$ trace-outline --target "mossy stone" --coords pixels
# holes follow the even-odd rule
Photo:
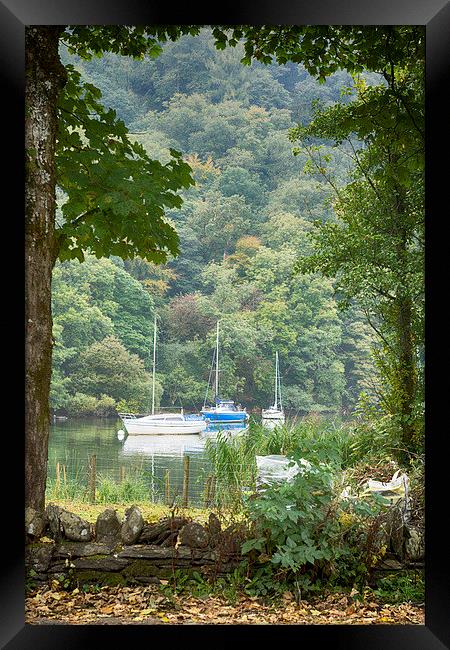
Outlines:
[[[115,573],[109,572],[96,571],[92,570],[93,571],[78,571],[76,574],[76,579],[79,584],[97,584],[103,586],[119,586],[117,585],[125,586],[127,582],[126,578],[119,572]]]
[[[129,577],[154,577],[154,576],[162,578],[170,577],[172,574],[172,569],[168,568],[163,568],[155,566],[151,563],[145,560],[138,559],[134,561],[127,567],[123,571],[123,575]]]

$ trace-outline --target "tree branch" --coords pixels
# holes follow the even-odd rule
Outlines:
[[[388,349],[393,350],[393,346],[389,343],[385,337],[381,332],[374,324],[370,318],[369,314],[366,311],[366,317],[369,324],[383,342]]]

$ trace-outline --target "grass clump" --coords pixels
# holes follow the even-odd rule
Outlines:
[[[407,570],[394,574],[389,574],[379,579],[373,593],[382,602],[388,604],[394,604],[407,602],[416,603],[423,603],[425,599],[425,585],[423,571],[411,570]]]
[[[106,504],[120,503],[127,504],[138,502],[149,502],[151,496],[149,482],[142,473],[136,472],[118,481],[106,475],[98,474],[96,478],[96,502]],[[47,481],[46,494],[46,500],[54,502],[66,501],[80,503],[88,503],[90,499],[90,490],[85,479],[84,483],[78,476],[74,478],[65,476],[58,478],[49,477]]]
[[[106,504],[115,503],[134,503],[137,501],[146,501],[150,500],[150,495],[149,488],[145,480],[139,476],[134,477],[130,476],[126,478],[121,482],[117,482],[106,476],[100,476],[97,481],[96,496],[96,500],[100,503]]]

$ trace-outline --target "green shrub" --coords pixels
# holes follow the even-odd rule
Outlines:
[[[97,403],[97,399],[93,396],[78,392],[71,396],[67,402],[66,409],[69,416],[92,416],[96,414]]]
[[[100,417],[108,417],[112,416],[117,415],[116,403],[114,399],[107,395],[102,395],[100,399],[97,400],[97,404],[95,410],[95,414]]]
[[[385,502],[372,496],[366,501],[349,501],[340,498],[339,454],[322,439],[313,444],[310,440],[292,455],[292,460],[306,459],[311,463],[310,467],[305,467],[290,481],[272,485],[247,500],[247,514],[253,525],[253,537],[242,544],[242,553],[248,556],[255,571],[270,563],[279,571],[277,581],[283,579],[294,586],[297,592],[314,590],[324,583],[348,586],[365,584],[374,563],[383,551],[384,532]],[[272,571],[266,568],[260,575],[260,580],[267,586],[274,582]],[[253,577],[253,589],[259,588],[256,572]]]
[[[249,501],[249,515],[254,524],[254,529],[257,534],[255,538],[244,543],[242,549],[243,554],[255,550],[269,556],[272,563],[296,573],[303,569],[307,564],[314,565],[317,560],[331,561],[339,551],[338,545],[331,542],[339,536],[339,522],[335,514],[337,506],[332,488],[332,474],[328,466],[312,467],[299,473],[290,483],[286,481],[267,488],[255,498]]]
[[[279,597],[286,592],[292,589],[292,580],[289,582],[289,572],[276,566],[268,561],[259,566],[253,567],[251,576],[247,578],[246,583],[244,588],[246,593],[251,596],[256,596],[266,598],[275,598]],[[298,597],[302,594],[297,594]]]

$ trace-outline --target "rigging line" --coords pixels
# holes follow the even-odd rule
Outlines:
[[[211,366],[209,375],[208,382],[206,390],[204,403],[203,408],[205,408],[206,404],[209,387],[213,370],[215,358],[215,350],[214,348]]]
[[[184,409],[183,402],[179,393],[178,391],[177,396],[177,400],[178,400],[180,404],[181,414],[184,414]]]
[[[281,388],[281,376],[279,372],[278,373],[279,390],[279,394],[280,410],[284,409],[283,408],[282,405]]]

